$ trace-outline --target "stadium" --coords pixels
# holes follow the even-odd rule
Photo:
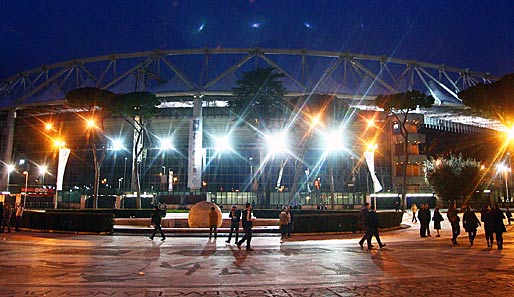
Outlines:
[[[502,127],[496,122],[478,117],[463,105],[457,94],[468,87],[497,80],[494,75],[443,65],[356,53],[284,49],[244,48],[205,48],[185,50],[160,50],[82,58],[30,69],[6,79],[0,86],[2,176],[0,186],[6,195],[25,197],[29,207],[90,207],[95,172],[91,141],[84,123],[91,115],[70,106],[65,99],[66,93],[77,88],[94,87],[120,94],[142,91],[154,93],[160,99],[159,114],[151,120],[140,157],[134,157],[134,128],[119,116],[105,118],[100,134],[110,141],[95,144],[97,148],[105,148],[107,154],[101,165],[99,207],[134,207],[134,172],[138,172],[144,208],[157,200],[178,207],[207,199],[223,205],[251,203],[268,208],[288,204],[301,207],[353,208],[380,192],[384,205],[391,205],[405,186],[410,202],[427,198],[432,205],[438,201],[424,178],[423,164],[429,157],[458,152],[482,161],[492,159],[490,148],[483,139],[494,139]],[[313,129],[314,110],[296,109],[273,121],[273,127],[264,131],[240,122],[226,105],[234,99],[233,89],[244,74],[258,67],[272,67],[283,76],[281,80],[286,91],[284,101],[291,102],[301,97],[322,104],[325,97],[348,107],[332,116],[335,121],[320,124]],[[433,108],[418,108],[408,119],[411,126],[408,152],[402,151],[396,120],[375,106],[377,95],[403,92],[408,90],[418,90],[436,99]],[[55,146],[56,140],[63,141],[70,154],[59,181],[59,147]],[[510,187],[492,184],[487,193],[501,200]],[[403,166],[407,166],[407,183],[403,186],[400,173]],[[372,150],[374,162],[367,163],[364,152]],[[270,145],[279,145],[282,151],[270,155]],[[408,165],[401,161],[404,154],[410,154]],[[195,119],[200,119],[198,131],[193,128]],[[190,147],[200,148],[194,154]],[[304,141],[309,132],[310,141]]]

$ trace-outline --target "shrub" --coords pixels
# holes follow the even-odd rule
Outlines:
[[[75,232],[84,232],[107,233],[111,234],[113,232],[114,218],[112,213],[74,211],[27,211],[29,210],[23,212],[21,227],[39,230],[70,231]]]
[[[294,224],[293,229],[295,233],[329,232],[356,232],[360,230],[360,212],[329,212],[325,211],[317,214],[309,214],[299,213],[294,219]],[[398,226],[401,224],[402,214],[401,212],[378,212],[379,222],[379,228],[389,228]]]

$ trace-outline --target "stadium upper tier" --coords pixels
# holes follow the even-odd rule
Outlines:
[[[117,93],[127,93],[137,91],[147,91],[155,93],[163,102],[162,107],[171,107],[175,104],[186,102],[195,96],[200,96],[211,104],[220,104],[232,99],[232,88],[243,72],[251,71],[256,66],[272,66],[284,74],[283,82],[289,97],[317,93],[331,94],[342,99],[349,100],[352,105],[372,108],[377,95],[415,89],[434,96],[437,105],[447,107],[444,112],[428,112],[429,116],[448,114],[450,118],[456,119],[456,109],[464,122],[481,126],[490,126],[488,122],[477,121],[467,115],[457,94],[462,90],[482,82],[487,83],[498,79],[490,74],[452,67],[390,57],[350,53],[309,50],[246,48],[205,48],[203,49],[163,50],[119,54],[77,59],[34,68],[17,74],[3,81],[0,86],[0,109],[7,110],[14,108],[33,115],[66,109],[64,97],[67,91],[82,87],[99,87]]]

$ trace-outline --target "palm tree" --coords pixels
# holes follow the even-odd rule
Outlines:
[[[244,72],[242,78],[236,81],[236,86],[232,89],[235,99],[229,102],[229,109],[242,120],[240,123],[245,123],[261,131],[270,130],[272,121],[277,120],[282,120],[284,115],[284,97],[286,90],[283,83],[280,79],[286,75],[275,72],[275,68],[271,67],[258,67],[249,72]],[[267,205],[269,203],[270,196],[271,180],[268,173],[264,179]]]

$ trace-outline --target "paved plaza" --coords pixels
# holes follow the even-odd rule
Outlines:
[[[450,241],[450,228],[447,221],[443,222],[442,237],[419,238],[419,225],[410,222],[410,214],[405,214],[403,228],[381,233],[382,240],[388,245],[382,249],[361,249],[358,244],[359,234],[335,235],[296,235],[282,244],[277,234],[257,234],[252,241],[254,251],[239,250],[235,244],[225,244],[225,233],[213,241],[201,234],[170,234],[164,243],[157,238],[152,241],[144,234],[87,235],[21,232],[0,234],[1,276],[0,296],[508,296],[514,292],[513,227],[508,226],[503,251],[487,248],[482,227],[472,248],[463,230],[459,239],[460,245],[454,247]]]

